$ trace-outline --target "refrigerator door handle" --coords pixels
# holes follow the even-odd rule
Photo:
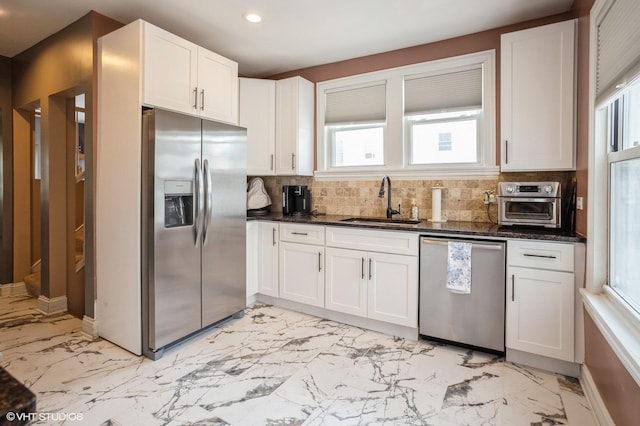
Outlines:
[[[204,159],[203,164],[204,197],[204,207],[203,230],[203,246],[206,246],[208,239],[208,230],[211,218],[212,208],[212,195],[211,178],[209,166],[208,159]]]
[[[200,159],[196,158],[195,160],[194,177],[195,186],[194,190],[195,194],[195,203],[194,238],[194,243],[195,247],[198,247],[200,238],[201,230],[202,202],[202,172],[200,164]]]

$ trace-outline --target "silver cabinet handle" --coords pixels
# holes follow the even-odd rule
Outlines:
[[[274,169],[274,154],[271,154],[270,157],[271,160],[270,165],[270,170],[273,171]]]
[[[512,289],[512,296],[511,298],[512,302],[515,301],[514,284],[515,279],[515,275],[512,275],[511,279]]]
[[[365,277],[365,259],[363,256],[361,259],[361,278],[364,279]]]
[[[320,272],[322,271],[321,258],[321,252],[319,252],[318,255],[318,271]]]
[[[200,107],[201,111],[204,111],[205,107],[205,93],[203,88],[201,91],[201,105]]]
[[[549,259],[557,259],[557,256],[551,255],[541,255],[525,253],[524,252],[523,256],[526,257],[542,258]]]
[[[373,259],[369,258],[369,280],[373,279],[372,278],[372,260]]]
[[[303,232],[305,233],[301,232],[292,232],[292,235],[297,235],[306,236],[309,234],[305,232]]]
[[[295,153],[292,153],[292,162],[291,167],[292,165],[292,170],[295,170]]]
[[[194,93],[194,101],[193,108],[196,109],[197,109],[197,93],[198,89],[196,86],[193,91]]]
[[[505,140],[505,164],[508,164],[509,160],[509,141],[507,140]]]
[[[275,226],[272,230],[272,245],[275,246],[276,244],[276,230]]]

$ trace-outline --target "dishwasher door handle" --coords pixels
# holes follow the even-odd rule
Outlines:
[[[489,250],[503,250],[503,243],[487,244],[481,244],[468,241],[472,244],[472,248],[482,249]],[[448,241],[439,241],[426,239],[422,239],[423,244],[434,245],[448,245]],[[457,241],[455,240],[449,240],[452,241]]]

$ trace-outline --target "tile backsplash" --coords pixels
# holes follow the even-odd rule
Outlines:
[[[420,219],[431,219],[432,197],[432,186],[442,186],[442,218],[452,221],[490,222],[497,220],[497,205],[491,205],[489,209],[490,219],[487,213],[487,207],[483,201],[484,190],[497,190],[497,184],[501,181],[559,181],[565,189],[575,172],[536,172],[534,173],[502,173],[497,179],[474,179],[402,180],[398,178],[392,178],[392,208],[396,209],[400,203],[402,219],[410,217],[411,200],[415,198]],[[266,189],[272,200],[271,210],[279,213],[282,209],[282,199],[281,194],[283,185],[307,185],[312,191],[312,208],[320,213],[338,215],[376,217],[385,217],[388,192],[383,200],[378,197],[381,180],[354,180],[342,181],[320,180],[310,177],[268,176],[263,178]]]

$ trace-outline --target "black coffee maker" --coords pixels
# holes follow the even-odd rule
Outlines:
[[[284,185],[282,194],[283,206],[283,215],[302,215],[309,214],[311,210],[311,192],[307,186],[297,185]]]

